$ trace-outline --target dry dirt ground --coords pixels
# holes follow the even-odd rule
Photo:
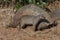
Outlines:
[[[14,16],[11,16],[15,14],[13,13],[12,9],[6,10],[8,9],[0,9],[0,40],[60,40],[60,21],[58,21],[59,23],[56,27],[52,27],[52,28],[41,31],[34,32],[33,28],[34,27],[30,26],[25,29],[21,29],[19,32],[18,28],[8,28],[7,30],[6,25],[10,23],[8,22],[10,22],[12,17]],[[6,12],[7,11],[9,12]]]

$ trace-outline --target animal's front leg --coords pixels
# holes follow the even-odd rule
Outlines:
[[[38,31],[38,25],[34,25],[35,29],[34,27],[34,31]]]
[[[34,28],[34,31],[38,31],[38,25],[37,20],[34,20],[33,24]]]

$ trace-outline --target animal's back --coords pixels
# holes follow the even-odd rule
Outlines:
[[[47,15],[48,13],[43,9],[33,4],[28,5],[24,6],[18,10],[13,18],[15,20],[16,18],[16,20],[20,18],[25,15],[35,15],[33,16],[42,15]]]

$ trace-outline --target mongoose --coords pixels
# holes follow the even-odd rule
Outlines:
[[[54,20],[52,20],[52,18],[50,17],[50,14],[48,13],[43,9],[33,4],[29,4],[29,5],[24,6],[17,11],[14,17],[12,18],[13,21],[8,25],[9,27],[17,27],[17,25],[19,25],[20,24],[20,21],[24,15],[25,16],[25,15],[33,15],[33,16],[38,16],[39,14],[40,16],[44,16],[42,18],[44,17],[45,19],[48,20],[50,23],[53,23],[54,22]],[[34,19],[31,23],[34,22],[35,23],[35,20],[38,20],[35,18],[34,17],[30,18],[30,21],[31,19]],[[25,20],[29,20],[29,18]],[[24,19],[24,18],[23,18]],[[36,21],[37,22],[37,21]],[[29,23],[29,22],[28,22]],[[35,25],[35,24],[34,25]]]

